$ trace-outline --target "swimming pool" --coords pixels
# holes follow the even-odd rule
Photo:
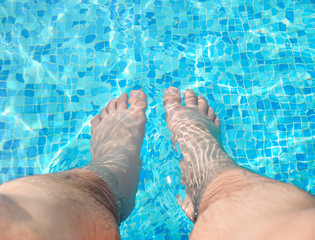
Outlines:
[[[66,1],[59,0],[31,1],[20,0],[14,1],[0,0],[0,160],[0,181],[3,182],[27,175],[60,171],[83,166],[89,163],[90,120],[112,97],[117,97],[122,93],[141,88],[148,96],[148,120],[142,151],[143,163],[136,206],[130,217],[120,226],[122,239],[187,239],[192,225],[176,203],[176,194],[184,192],[180,185],[179,154],[172,149],[169,132],[164,119],[165,114],[162,104],[163,91],[171,85],[182,89],[191,88],[206,97],[222,121],[223,145],[238,164],[257,173],[297,185],[315,196],[315,86],[314,53],[315,47],[314,0],[267,1],[225,0],[215,1],[197,0],[166,0],[100,1],[96,0]]]

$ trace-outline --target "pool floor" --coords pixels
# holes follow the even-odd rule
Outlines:
[[[100,1],[96,0],[67,1],[63,0],[20,0],[14,1],[0,0],[0,183],[28,175],[61,171],[84,166],[90,162],[90,121],[111,99],[134,89],[141,89],[148,95],[148,102],[146,134],[141,153],[143,164],[135,209],[130,216],[120,227],[122,239],[187,239],[193,225],[181,210],[176,200],[176,194],[183,194],[183,188],[180,184],[179,160],[181,156],[173,150],[165,120],[165,113],[162,102],[164,90],[170,86],[178,87],[182,91],[189,88],[206,97],[222,121],[223,144],[227,152],[240,165],[256,173],[293,184],[315,195],[315,69],[315,24],[311,17],[315,14],[315,0],[268,1],[224,0],[219,1],[193,0],[125,0]]]

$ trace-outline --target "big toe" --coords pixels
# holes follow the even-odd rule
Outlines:
[[[130,92],[130,96],[128,100],[129,106],[130,104],[130,109],[138,111],[143,111],[144,113],[147,107],[147,97],[143,91],[141,90],[134,90]]]
[[[165,108],[166,112],[168,112],[175,108],[179,106],[181,106],[182,99],[181,98],[181,92],[176,88],[174,87],[170,87],[164,91],[163,104]]]
[[[101,119],[99,115],[97,115],[93,117],[91,121],[91,130],[92,136],[93,134],[95,131],[95,130],[101,121]]]

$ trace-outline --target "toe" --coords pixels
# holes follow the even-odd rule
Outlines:
[[[191,198],[187,193],[184,200],[182,203],[182,199],[178,197],[177,196],[177,200],[180,205],[187,216],[190,220],[194,222],[195,221],[194,216],[195,215],[194,212],[194,203],[193,205],[192,200]]]
[[[97,127],[101,121],[101,119],[99,115],[97,115],[93,117],[91,121],[91,130],[92,136],[94,132]]]
[[[117,102],[117,109],[120,110],[127,109],[127,105],[128,95],[126,93],[122,93]]]
[[[196,95],[194,91],[190,89],[188,89],[184,92],[185,106],[190,107],[196,107],[197,105],[197,100]]]
[[[214,120],[215,114],[213,108],[209,107],[208,110],[208,117],[210,120]]]
[[[128,102],[130,106],[130,110],[131,109],[139,110],[144,112],[146,110],[147,106],[147,97],[143,92],[142,90],[134,90],[130,92],[130,96]]]
[[[168,111],[172,109],[177,106],[181,106],[182,99],[181,98],[181,93],[178,88],[172,87],[170,87],[164,91],[163,104],[167,112]]]
[[[208,109],[209,107],[206,100],[202,95],[198,95],[197,99],[197,103],[198,107],[203,114],[204,112],[204,114],[206,117],[208,113]]]
[[[101,110],[100,115],[100,119],[104,119],[106,116],[107,114],[108,116],[108,111],[107,107],[105,107]]]
[[[219,128],[220,128],[221,124],[221,122],[217,114],[214,118],[214,120],[213,120],[215,125]]]
[[[117,102],[118,100],[114,98],[115,99],[113,99],[108,103],[107,108],[107,109],[109,113],[116,110],[117,108]]]

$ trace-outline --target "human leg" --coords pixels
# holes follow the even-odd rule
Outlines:
[[[0,187],[0,239],[6,240],[17,239],[33,240],[78,239],[119,239],[118,225],[115,216],[117,216],[117,207],[113,196],[109,189],[102,179],[95,174],[89,171],[81,169],[77,169],[68,171],[43,175],[39,175],[21,178],[4,184]]]
[[[199,208],[198,217],[191,235],[191,239],[205,239],[211,236],[215,239],[300,239],[313,239],[315,235],[315,198],[306,192],[290,184],[284,183],[255,174],[245,169],[240,168],[224,172],[217,177],[208,185],[203,194]]]
[[[134,205],[135,194],[138,186],[140,166],[139,156],[144,134],[145,123],[146,95],[141,91],[132,91],[128,102],[131,107],[127,108],[128,95],[122,94],[118,100],[114,99],[102,110],[100,116],[93,117],[92,124],[92,135],[91,144],[92,162],[84,169],[78,169],[57,173],[27,177],[8,182],[0,186],[0,233],[1,239],[19,239],[22,235],[24,239],[119,239],[118,224],[129,215]]]
[[[291,185],[260,176],[237,166],[233,160],[226,154],[221,143],[220,121],[202,96],[196,97],[192,90],[185,91],[185,106],[181,106],[180,90],[171,87],[165,91],[164,104],[166,111],[166,121],[172,133],[172,140],[179,143],[183,158],[180,163],[182,177],[181,182],[186,185],[186,197],[184,203],[179,198],[179,203],[190,219],[196,222],[190,238],[195,239],[262,239],[269,230],[278,231],[280,239],[282,236],[279,229],[270,229],[274,226],[280,227],[280,223],[285,226],[285,222],[293,218],[296,213],[298,221],[314,219],[315,200],[311,195]],[[309,230],[304,229],[303,234],[311,234],[312,221],[308,221],[309,225],[303,225]],[[297,234],[301,233],[297,224],[295,229]]]

